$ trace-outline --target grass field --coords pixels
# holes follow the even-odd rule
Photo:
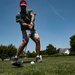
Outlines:
[[[60,56],[62,57],[47,57],[43,58],[43,62],[41,63],[36,63],[33,65],[32,65],[29,63],[25,63],[24,62],[23,67],[15,67],[10,64],[12,62],[10,61],[0,61],[0,75],[75,75],[75,56],[62,56],[64,57]]]

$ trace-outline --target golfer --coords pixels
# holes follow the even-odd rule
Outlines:
[[[24,47],[26,47],[28,43],[30,37],[35,43],[36,45],[36,62],[37,62],[41,61],[40,56],[40,39],[38,33],[35,29],[34,27],[35,27],[34,21],[35,19],[35,15],[36,15],[32,10],[28,10],[26,9],[27,5],[27,2],[25,0],[21,0],[20,3],[20,7],[21,11],[16,15],[16,23],[17,21],[20,25],[22,33],[23,40],[17,51],[17,52],[13,60],[13,63],[17,63],[18,59],[18,57],[24,49]]]

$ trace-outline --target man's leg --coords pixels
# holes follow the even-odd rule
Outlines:
[[[42,61],[40,58],[40,39],[38,34],[35,30],[34,33],[32,33],[31,39],[35,42],[36,46],[35,48],[36,50],[36,61],[38,62]]]
[[[25,30],[23,30],[22,33],[23,37],[23,41],[21,45],[20,45],[16,54],[16,56],[19,56],[23,50],[24,48],[27,44],[29,40],[29,32],[28,32]]]
[[[22,31],[23,38],[23,42],[22,43],[19,47],[17,51],[16,55],[13,61],[13,62],[17,62],[18,58],[18,57],[22,52],[24,48],[27,44],[29,40],[29,34],[28,36],[26,31]]]
[[[21,45],[20,45],[18,49],[14,59],[13,58],[13,63],[16,63],[18,60],[19,55],[21,54],[24,48],[27,44],[28,42],[24,40],[23,41]]]
[[[36,43],[36,62],[42,62],[42,56],[40,54],[40,38],[34,38],[34,42]]]
[[[35,49],[36,47],[36,55],[39,56],[40,56],[40,39],[38,38],[34,38],[34,41],[36,45]]]
[[[22,52],[24,48],[27,44],[27,41],[25,40],[24,39],[21,45],[20,45],[17,51],[16,56],[19,56]]]

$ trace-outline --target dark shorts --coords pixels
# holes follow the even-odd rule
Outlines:
[[[24,30],[22,31],[23,41],[24,39],[28,41],[29,41],[29,39],[30,37],[33,41],[34,39],[35,38],[39,38],[38,32],[35,30],[34,31],[30,30]]]

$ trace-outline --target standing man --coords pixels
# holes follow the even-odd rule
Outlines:
[[[17,63],[18,57],[20,55],[24,48],[25,47],[27,46],[29,39],[30,38],[35,42],[36,46],[36,62],[38,62],[42,61],[40,57],[40,40],[39,36],[37,32],[34,28],[34,24],[35,16],[36,14],[31,10],[26,10],[27,4],[25,0],[21,0],[20,4],[20,8],[21,10],[16,16],[16,22],[18,22],[20,24],[23,38],[23,40],[17,51],[15,58],[13,59],[13,63]]]

